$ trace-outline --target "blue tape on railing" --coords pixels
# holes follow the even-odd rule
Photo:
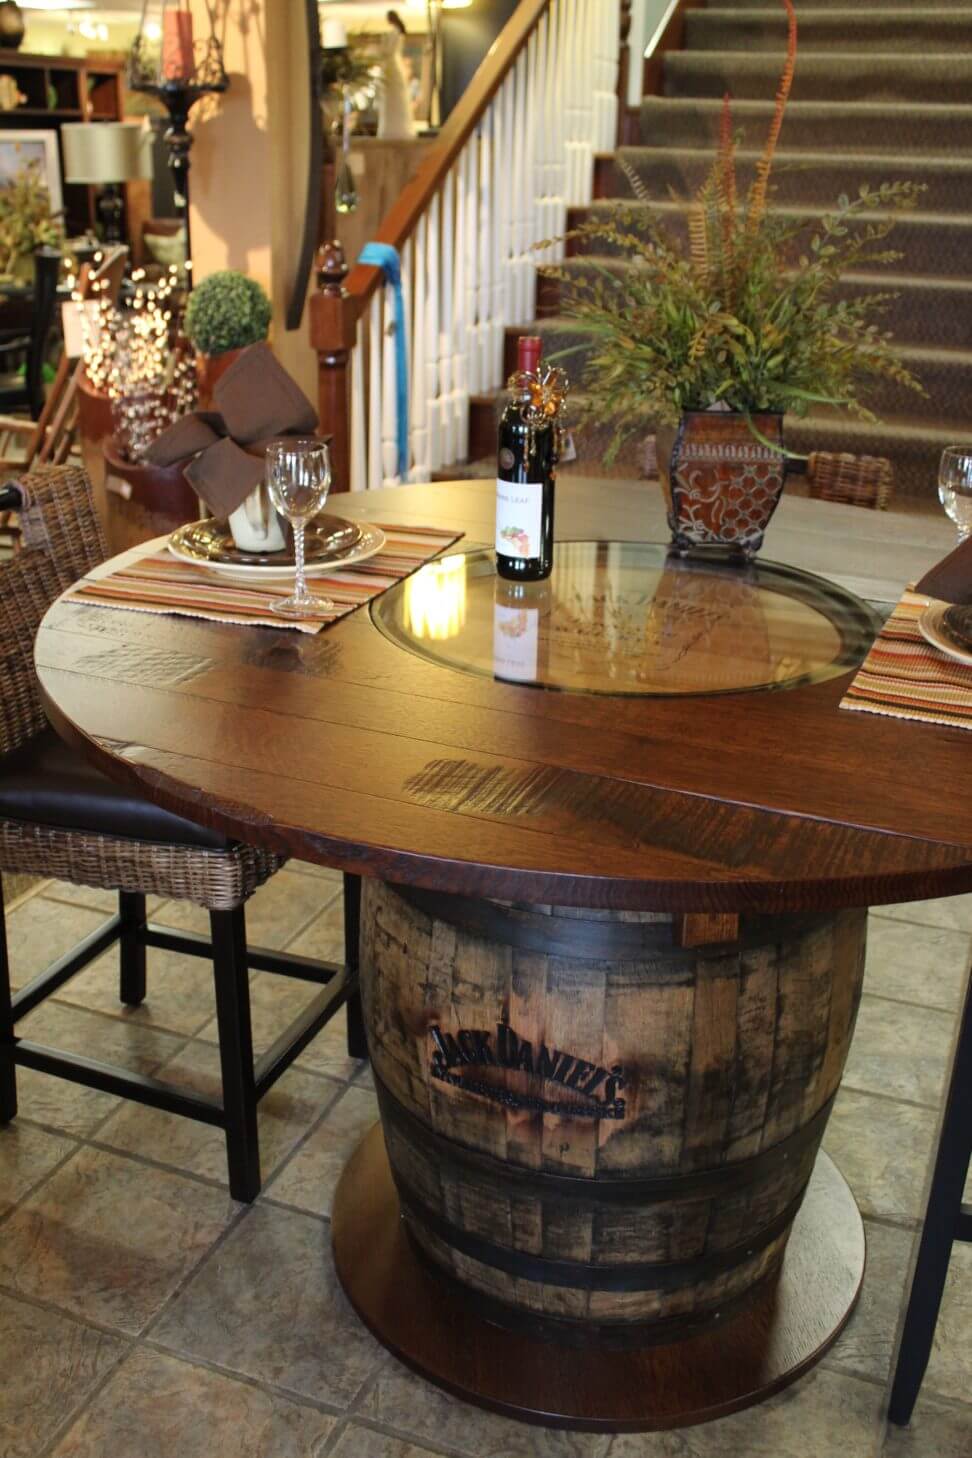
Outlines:
[[[365,245],[358,259],[358,263],[380,267],[393,294],[395,321],[398,472],[402,480],[407,480],[409,465],[408,430],[408,369],[404,306],[401,273],[401,261],[397,250],[391,245],[372,242]]]

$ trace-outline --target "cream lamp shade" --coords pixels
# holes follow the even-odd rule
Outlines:
[[[103,185],[152,178],[152,132],[137,122],[96,122],[61,125],[65,182]]]

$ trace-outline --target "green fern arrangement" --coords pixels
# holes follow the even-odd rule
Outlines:
[[[548,265],[540,271],[560,281],[564,313],[580,321],[596,341],[584,378],[587,416],[616,422],[608,463],[631,432],[649,425],[674,424],[682,413],[722,404],[748,417],[760,412],[791,412],[801,417],[818,404],[844,407],[866,421],[876,419],[860,397],[870,376],[887,376],[924,395],[923,387],[895,355],[879,321],[893,295],[886,293],[837,298],[837,286],[845,272],[895,262],[901,255],[882,246],[895,220],[870,216],[876,208],[891,213],[914,207],[924,187],[910,183],[863,184],[856,199],[841,195],[834,209],[815,222],[797,221],[769,212],[772,166],[795,67],[798,25],[792,0],[783,0],[789,20],[787,53],[768,137],[745,203],[739,202],[730,97],[724,99],[716,162],[689,207],[688,248],[651,215],[638,233],[632,231],[621,208],[569,231],[567,239],[598,240],[637,265],[621,275],[594,263],[585,277]],[[647,201],[640,179],[628,173],[637,196]]]

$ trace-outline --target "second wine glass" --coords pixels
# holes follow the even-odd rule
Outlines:
[[[293,527],[295,559],[295,591],[287,598],[275,600],[270,604],[272,610],[282,616],[294,618],[314,617],[334,611],[334,603],[329,599],[315,596],[308,588],[305,572],[304,536],[306,524],[325,506],[331,482],[330,456],[327,445],[316,438],[293,437],[274,441],[267,448],[267,484],[272,505]]]
[[[956,527],[960,544],[972,536],[972,445],[956,445],[947,447],[942,454],[939,470],[939,496],[946,513]]]

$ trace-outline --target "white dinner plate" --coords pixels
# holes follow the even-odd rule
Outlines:
[[[252,583],[258,582],[293,581],[295,570],[292,565],[278,566],[271,564],[248,565],[210,561],[203,564],[195,557],[184,552],[170,539],[169,550],[178,558],[204,570],[235,581]],[[325,562],[307,563],[305,575],[309,578],[330,575],[340,570],[367,560],[382,551],[386,543],[386,535],[379,526],[360,522],[361,535],[355,546],[342,556]]]
[[[918,621],[919,630],[928,643],[952,659],[964,665],[972,666],[972,653],[963,648],[946,633],[942,626],[942,619],[949,605],[941,602],[932,602],[924,611]]]

